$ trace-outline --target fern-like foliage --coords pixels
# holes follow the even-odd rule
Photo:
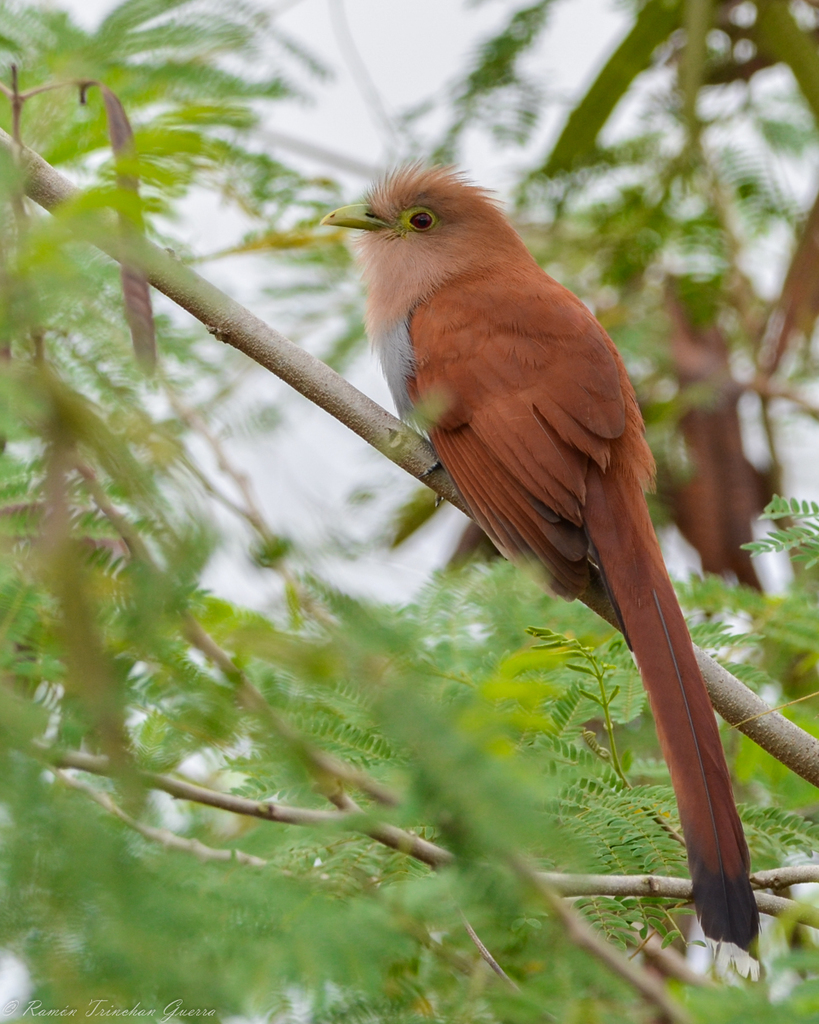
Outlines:
[[[762,518],[775,521],[790,520],[782,529],[770,531],[766,538],[746,545],[747,549],[759,554],[773,552],[787,552],[793,560],[807,563],[805,568],[810,568],[819,563],[819,504],[794,498],[788,499],[776,495],[765,508]]]

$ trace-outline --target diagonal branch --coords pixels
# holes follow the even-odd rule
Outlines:
[[[495,959],[475,931],[461,910],[461,918],[468,935],[478,950],[482,958],[496,975],[506,982],[512,991],[519,992],[519,987],[509,976]]]
[[[382,805],[395,806],[399,801],[396,795],[364,773],[343,763],[307,741],[273,708],[241,669],[192,616],[188,615],[185,620],[184,633],[187,640],[210,660],[237,689],[237,697],[245,707],[262,717],[285,742],[298,753],[324,785],[330,780],[335,784],[328,788],[331,795],[339,782],[345,782],[357,788]]]
[[[466,507],[428,442],[378,405],[325,364],[283,336],[162,249],[139,236],[129,249],[128,258],[138,261],[151,284],[206,325],[212,333],[276,375],[349,428],[399,466],[468,514]],[[748,688],[700,649],[695,650],[714,707],[729,724],[735,725],[776,759],[819,788],[819,741],[770,708]],[[20,155],[27,172],[26,194],[49,211],[78,198],[80,191],[38,155],[24,148]],[[120,254],[114,220],[105,217],[73,221],[75,233],[117,259]],[[618,629],[613,611],[597,574],[592,574],[593,581],[580,599]],[[0,129],[0,144],[13,151],[13,139]]]
[[[370,778],[365,773],[346,765],[308,742],[276,712],[241,669],[189,612],[182,616],[182,632],[188,642],[206,656],[236,688],[237,699],[244,707],[263,718],[301,757],[326,786],[328,779],[353,785],[381,804],[391,806],[397,804],[398,798],[383,786]],[[90,467],[78,461],[76,468],[84,479],[85,485],[98,508],[118,531],[128,547],[132,557],[139,560],[152,569],[157,569],[139,534],[124,515],[115,508]]]
[[[185,838],[167,829],[150,826],[138,821],[128,814],[105,792],[84,782],[62,769],[56,769],[56,775],[64,785],[84,794],[107,812],[150,841],[161,844],[164,848],[191,854],[201,861],[230,862],[263,869],[269,865],[269,861],[236,849],[213,848],[196,839]],[[482,958],[499,977],[506,982],[513,991],[518,992],[519,988],[503,970],[461,912],[464,925],[470,938],[476,946]],[[461,963],[460,969],[470,973],[469,964]]]
[[[285,824],[309,826],[343,821],[350,816],[336,811],[301,808],[270,801],[257,801],[227,793],[223,793],[163,774],[148,772],[140,772],[141,779],[148,787],[166,792],[173,797],[218,808],[232,813]],[[72,768],[98,775],[108,775],[112,770],[108,758],[79,751],[44,752],[52,765],[58,768]]]
[[[152,827],[140,822],[129,815],[106,793],[70,775],[64,770],[58,769],[56,773],[61,782],[73,789],[83,793],[129,827],[147,839],[159,843],[166,848],[194,854],[201,861],[229,861],[255,867],[265,867],[269,862],[239,850],[212,848],[195,839],[186,839],[167,829]]]
[[[510,864],[520,879],[534,889],[564,926],[573,942],[601,961],[674,1024],[688,1024],[690,1018],[658,979],[606,942],[563,897],[587,895],[627,895],[666,896],[690,903],[693,890],[689,879],[652,876],[567,875],[556,873],[538,873],[519,857],[511,857]],[[390,847],[438,868],[454,860],[449,852],[388,824],[363,825],[359,806],[344,793],[335,798],[340,811],[315,811],[266,801],[259,802],[211,790],[164,775],[146,772],[141,774],[146,784],[180,798],[267,820],[291,824],[311,825],[349,821],[353,828]],[[104,775],[111,768],[108,758],[77,752],[65,752],[50,758],[58,777],[65,784],[86,794],[109,812],[147,838],[173,849],[182,850],[205,860],[231,861],[255,867],[266,867],[267,861],[239,851],[211,848],[198,841],[182,838],[167,830],[143,825],[121,809],[109,796],[60,769],[71,768]],[[819,926],[819,910],[788,899],[756,892],[757,903],[761,912],[777,916],[783,914],[814,927]],[[781,887],[819,877],[819,865],[808,865],[803,868],[782,868],[755,874],[754,884]],[[499,966],[464,917],[465,928],[486,962],[514,989],[518,988]]]
[[[247,355],[344,424],[396,464],[418,478],[467,514],[466,508],[445,471],[440,466],[431,445],[314,356],[300,348],[163,249],[140,236],[129,249],[128,258],[138,261],[152,285],[205,325],[214,336]],[[78,199],[82,192],[30,149],[23,148],[20,157],[28,176],[26,184],[27,195],[48,211],[53,211]],[[71,230],[116,260],[122,256],[113,217],[85,215],[71,222]],[[0,128],[0,144],[11,151],[14,145],[10,136]]]
[[[625,956],[614,946],[603,939],[581,916],[573,907],[564,900],[550,883],[520,858],[512,858],[511,865],[518,877],[536,892],[554,915],[562,922],[573,942],[599,960],[637,992],[646,1002],[657,1007],[662,1015],[660,1019],[675,1024],[691,1024],[692,1019],[680,1004],[670,996],[660,979]]]
[[[805,221],[802,233],[794,253],[778,300],[769,318],[761,343],[759,363],[763,381],[768,380],[779,367],[794,333],[799,332],[809,337],[819,312],[819,275],[816,270],[819,259],[819,197],[818,195]]]

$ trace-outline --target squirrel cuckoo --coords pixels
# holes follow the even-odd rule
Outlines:
[[[714,715],[648,512],[643,490],[652,482],[654,468],[635,394],[615,345],[582,301],[542,271],[496,202],[453,170],[413,165],[392,174],[373,188],[365,204],[344,207],[326,216],[321,224],[363,229],[357,245],[368,289],[367,326],[401,417],[406,417],[419,402],[440,410],[428,432],[433,446],[478,523],[507,558],[542,565],[552,591],[571,600],[587,586],[589,558],[597,565],[648,692],[661,746],[669,767],[685,838],[696,909],[706,936],[718,944],[718,959],[734,962],[746,974],[756,966],[746,952],[758,932],[758,913],[749,880],[749,856]]]

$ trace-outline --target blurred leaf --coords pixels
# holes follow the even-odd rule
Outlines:
[[[515,10],[502,30],[480,46],[468,75],[457,87],[451,102],[455,119],[440,150],[448,152],[453,143],[468,125],[477,122],[488,125],[497,137],[524,141],[536,122],[540,99],[536,86],[520,72],[521,58],[530,50],[542,32],[554,0],[539,0],[534,4]]]
[[[391,524],[389,544],[390,548],[394,549],[398,547],[413,535],[432,518],[438,507],[437,495],[428,486],[416,489],[408,501],[398,509]]]
[[[638,75],[649,67],[655,51],[680,24],[683,4],[677,0],[649,0],[639,10],[633,27],[597,76],[591,87],[572,111],[556,143],[539,173],[549,176],[576,168],[588,160],[593,154],[597,137],[616,106]]]
[[[815,43],[806,32],[799,27],[787,4],[770,0],[761,0],[757,5],[758,14],[754,31],[760,46],[790,68],[804,97],[811,109],[815,120],[819,123],[819,54]]]

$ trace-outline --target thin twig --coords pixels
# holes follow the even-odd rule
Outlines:
[[[83,83],[78,80],[69,80],[44,84],[25,91],[16,93],[21,104],[34,96],[69,86],[76,87]],[[0,82],[0,92],[8,98],[13,99],[15,95],[15,89],[6,86]]]
[[[244,508],[237,504],[233,506],[253,527],[265,539],[271,539],[274,535],[267,523],[256,499],[248,474],[236,468],[228,457],[227,453],[220,439],[210,428],[203,416],[196,410],[186,405],[169,386],[165,391],[176,415],[193,430],[202,436],[214,454],[219,470],[233,481],[245,502]]]
[[[398,133],[392,118],[387,111],[379,91],[357,47],[349,26],[343,0],[327,0],[330,11],[330,18],[337,45],[375,126],[386,133],[390,150],[395,151],[398,141]]]
[[[282,132],[263,129],[256,134],[263,141],[268,141],[273,145],[332,167],[342,171],[355,174],[369,181],[378,176],[381,169],[375,165],[318,145],[311,141],[301,139]]]
[[[21,117],[23,105],[25,101],[25,97],[20,94],[18,80],[18,68],[16,64],[11,64],[11,78],[12,82],[11,95],[12,119],[12,136],[18,147],[22,147],[21,132]]]
[[[360,790],[382,805],[395,807],[399,802],[399,798],[386,787],[374,781],[364,773],[347,765],[309,743],[280,716],[232,659],[191,615],[187,615],[183,628],[186,639],[206,656],[237,688],[237,697],[245,707],[260,715],[311,767],[316,774],[325,781],[344,782]]]
[[[472,927],[468,920],[461,910],[459,911],[466,931],[478,950],[482,958],[497,975],[506,982],[511,989],[516,992],[520,991],[519,987],[506,973],[498,963]]]
[[[739,728],[747,723],[776,712],[779,712],[800,702],[819,696],[819,690],[813,692],[780,705],[774,708],[770,708],[733,725],[732,728]]]
[[[301,808],[269,801],[257,801],[231,794],[220,792],[163,774],[148,772],[140,772],[140,777],[148,787],[161,790],[177,798],[218,808],[232,813],[278,823],[310,826],[344,821],[349,816],[336,811]],[[56,767],[73,768],[99,775],[107,775],[112,771],[108,757],[87,754],[79,751],[55,752],[49,759]]]
[[[58,768],[56,775],[67,786],[83,793],[140,835],[167,848],[192,854],[202,861],[234,862],[253,867],[267,867],[268,861],[235,849],[219,849],[210,847],[195,839],[186,839],[167,829],[149,826],[136,820],[117,805],[110,795],[70,775],[64,770]]]
[[[519,988],[481,941],[480,937],[467,920],[466,915],[459,906],[458,911],[470,938],[474,943],[481,956],[498,977],[503,979],[515,992],[520,992]],[[361,814],[361,809],[349,795],[340,790],[336,793],[332,794],[330,798],[339,810]],[[375,830],[370,832],[371,837],[376,838]],[[387,838],[387,834],[381,831],[380,836]],[[396,848],[390,841],[387,845]]]
[[[83,479],[86,489],[100,512],[104,515],[119,534],[133,557],[153,567],[153,561],[139,533],[128,520],[110,501],[104,489],[99,483],[95,472],[91,467],[84,463],[77,461],[75,465],[77,470]]]
[[[771,710],[764,700],[747,687],[706,652],[694,645],[694,652],[714,708],[729,725],[734,726],[787,767],[813,785],[819,787],[819,741],[777,712]]]
[[[784,384],[778,383],[759,374],[751,383],[750,387],[762,398],[780,398],[796,406],[803,412],[815,420],[819,420],[819,406],[812,402],[798,391]]]
[[[659,933],[653,928],[647,929],[647,935],[629,954],[629,959],[633,960],[638,956],[654,937],[658,936]]]
[[[234,500],[217,487],[193,461],[189,462],[188,467],[209,494],[235,515],[247,522],[257,534],[265,547],[276,544],[277,538],[265,518],[253,489],[250,476],[233,464],[221,440],[210,428],[205,418],[199,411],[187,406],[169,386],[166,390],[170,403],[179,418],[202,437],[211,449],[221,472],[232,480],[244,499],[244,506]],[[296,596],[300,607],[318,622],[328,626],[333,623],[332,616],[306,589],[281,559],[274,567],[286,584]]]

